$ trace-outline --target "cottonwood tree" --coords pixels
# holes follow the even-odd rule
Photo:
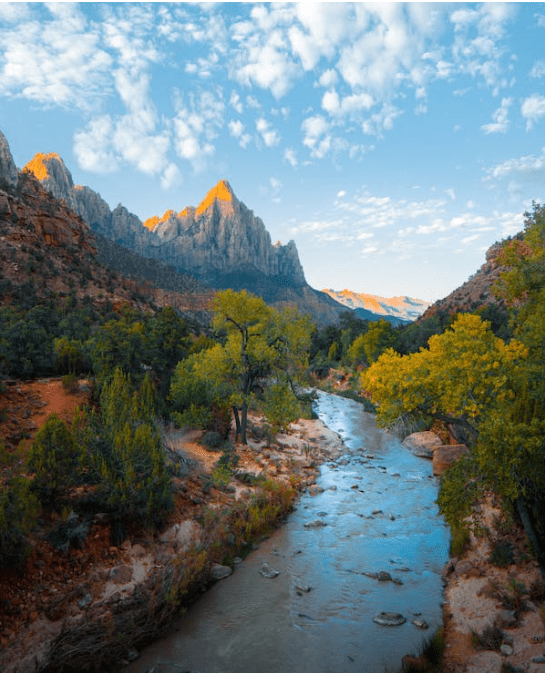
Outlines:
[[[464,429],[470,443],[475,444],[483,420],[495,413],[501,413],[507,403],[512,402],[514,396],[512,382],[520,376],[521,364],[527,356],[527,350],[522,343],[514,340],[507,344],[493,334],[488,323],[482,321],[478,315],[460,313],[450,329],[429,339],[428,348],[404,357],[389,348],[369,369],[362,373],[362,384],[378,405],[377,422],[384,427],[419,425],[429,427],[435,418]]]
[[[176,406],[181,409],[189,386],[199,393],[198,399],[206,405],[213,401],[229,406],[232,410],[236,426],[235,441],[239,439],[243,444],[247,444],[247,416],[250,403],[271,384],[282,387],[287,410],[295,399],[294,381],[296,374],[306,367],[311,333],[310,318],[301,316],[297,311],[288,308],[278,312],[267,306],[263,300],[244,291],[227,290],[217,293],[212,305],[214,313],[213,325],[217,333],[223,335],[222,343],[192,356],[189,363],[180,363],[175,371],[171,391],[171,398]],[[278,422],[278,404],[274,404],[275,414]]]

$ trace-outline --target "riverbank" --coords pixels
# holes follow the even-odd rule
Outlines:
[[[207,450],[199,443],[202,433],[167,429],[164,436],[166,446],[179,467],[179,476],[175,479],[176,507],[165,529],[158,536],[137,531],[130,533],[119,549],[109,544],[110,523],[106,515],[95,516],[84,544],[79,549],[71,548],[65,553],[56,552],[45,540],[37,542],[21,576],[12,575],[14,599],[3,601],[1,621],[4,632],[0,652],[0,669],[6,673],[55,672],[63,670],[113,670],[138,656],[137,647],[159,635],[183,606],[193,600],[213,582],[229,573],[237,556],[244,556],[256,540],[270,532],[288,512],[298,492],[314,484],[320,463],[340,457],[344,449],[342,441],[319,420],[300,420],[290,426],[288,434],[278,434],[273,442],[269,442],[263,429],[263,418],[251,417],[248,446],[236,446],[238,461],[233,475],[216,467],[221,453]]]
[[[443,612],[445,649],[441,673],[537,673],[545,669],[545,593],[538,565],[534,558],[521,525],[503,515],[497,502],[491,496],[479,506],[478,518],[485,532],[477,538],[471,533],[466,552],[448,562],[443,573],[445,586]]]

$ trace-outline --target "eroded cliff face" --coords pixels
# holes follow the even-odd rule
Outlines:
[[[222,180],[211,190],[197,207],[188,206],[179,212],[169,210],[161,217],[155,216],[143,222],[120,204],[112,211],[101,196],[88,187],[74,185],[71,175],[61,158],[55,153],[36,155],[24,169],[34,174],[46,189],[57,198],[65,200],[70,207],[84,219],[94,231],[142,255],[159,259],[170,264],[180,271],[187,272],[212,285],[222,287],[227,275],[235,273],[269,277],[273,283],[295,287],[307,284],[295,244],[292,240],[287,245],[273,244],[262,220],[236,198],[227,180]]]
[[[18,180],[18,171],[12,156],[8,142],[4,135],[0,131],[0,179],[4,181],[9,187],[16,187]]]
[[[262,220],[237,199],[227,181],[222,179],[208,194],[197,208],[187,207],[179,213],[169,211],[161,218],[153,218],[143,224],[155,234],[151,244],[155,250],[154,254],[169,263],[187,270],[209,283],[217,285],[223,275],[238,272],[254,273],[275,279],[279,283],[295,287],[307,284],[294,241],[284,246],[279,244],[273,245]]]

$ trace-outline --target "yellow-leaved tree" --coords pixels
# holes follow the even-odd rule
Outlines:
[[[362,373],[362,386],[370,393],[377,407],[377,422],[380,426],[398,429],[429,426],[437,418],[463,430],[471,443],[475,443],[482,420],[501,408],[512,395],[510,381],[517,376],[518,370],[527,353],[523,344],[515,340],[507,344],[493,334],[489,324],[474,314],[459,314],[450,329],[429,339],[428,348],[421,348],[419,352],[404,357],[389,348],[369,369]]]

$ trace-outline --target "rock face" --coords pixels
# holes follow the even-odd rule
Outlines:
[[[8,142],[4,135],[0,131],[0,179],[4,180],[9,186],[14,187],[17,185],[18,179],[18,171],[13,159]]]
[[[456,444],[452,445],[444,445],[435,449],[433,453],[433,472],[435,476],[439,476],[455,462],[464,456],[470,454],[469,448],[463,444]]]
[[[223,179],[209,192],[198,207],[188,206],[179,212],[167,210],[162,217],[155,216],[143,222],[120,204],[112,211],[100,195],[88,187],[74,185],[71,175],[60,157],[54,153],[36,155],[23,170],[33,173],[53,196],[63,200],[97,233],[142,256],[159,260],[170,265],[179,272],[189,274],[213,288],[220,289],[231,288],[237,290],[245,289],[262,297],[268,303],[278,308],[288,304],[295,305],[302,313],[310,313],[319,324],[336,322],[344,307],[326,294],[313,289],[306,282],[295,243],[291,241],[285,245],[273,244],[262,220],[237,199],[227,181]]]
[[[369,319],[373,319],[393,317],[399,319],[400,322],[411,321],[416,320],[430,306],[429,302],[405,296],[401,296],[388,298],[364,293],[357,293],[346,289],[341,291],[330,289],[324,289],[323,291],[340,303],[353,310],[370,313]],[[362,314],[361,318],[367,317]]]
[[[433,432],[429,431],[413,433],[405,438],[402,444],[412,450],[414,454],[420,457],[433,458],[435,450],[443,444],[440,437]]]

